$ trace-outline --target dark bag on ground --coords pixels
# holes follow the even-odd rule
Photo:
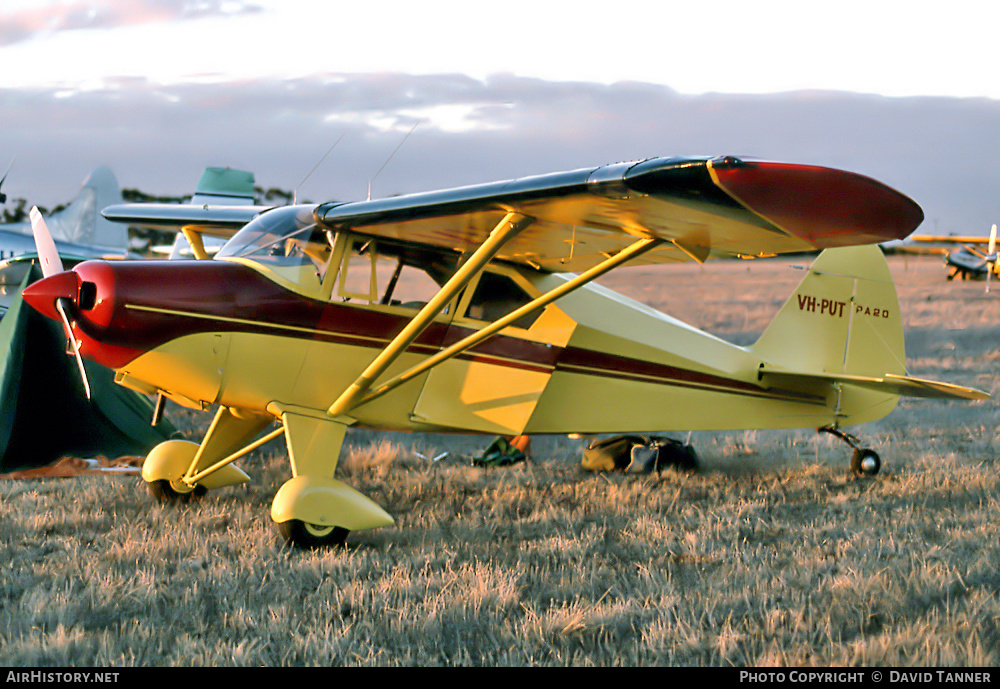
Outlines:
[[[616,470],[634,473],[652,473],[671,467],[687,470],[697,469],[697,456],[693,447],[671,438],[633,435],[619,435],[593,441],[583,450],[582,468],[592,471],[611,471]]]
[[[516,445],[502,436],[498,436],[494,440],[487,448],[481,456],[473,458],[472,463],[477,466],[503,466],[527,460],[527,454]]]

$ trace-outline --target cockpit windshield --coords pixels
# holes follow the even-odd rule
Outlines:
[[[304,279],[317,279],[321,282],[330,256],[331,242],[326,231],[316,225],[313,216],[313,206],[289,206],[266,211],[250,222],[227,242],[218,253],[217,258],[244,258],[263,265],[297,283]]]
[[[218,253],[218,257],[241,257],[287,264],[286,258],[301,255],[303,250],[312,240],[329,250],[329,243],[324,232],[316,226],[312,213],[312,206],[289,206],[274,209],[261,214],[244,227],[226,243]]]

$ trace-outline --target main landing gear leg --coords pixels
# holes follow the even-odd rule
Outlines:
[[[362,494],[333,477],[347,427],[342,423],[311,415],[294,413],[283,410],[281,414],[293,477],[282,485],[272,503],[271,516],[280,534],[292,545],[310,548],[343,544],[349,532],[391,525],[395,522],[383,509]]]
[[[859,445],[859,439],[855,436],[844,431],[837,426],[824,426],[816,430],[821,433],[828,433],[846,442],[853,450],[850,464],[852,473],[863,476],[875,476],[881,468],[881,459],[875,451],[869,448],[864,448]]]

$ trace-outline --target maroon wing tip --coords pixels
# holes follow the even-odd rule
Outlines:
[[[858,174],[830,168],[770,162],[712,166],[719,186],[750,210],[792,235],[800,238],[820,249],[832,247],[876,243],[904,238],[914,231],[924,219],[923,210],[912,199],[878,181]]]

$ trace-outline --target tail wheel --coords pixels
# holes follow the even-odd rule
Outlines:
[[[851,464],[851,469],[854,474],[864,476],[874,476],[879,472],[881,465],[881,461],[879,455],[873,450],[867,449],[855,449],[852,455]]]
[[[161,503],[170,504],[180,504],[187,503],[198,500],[207,493],[207,489],[201,485],[197,485],[193,490],[186,492],[177,491],[168,480],[162,479],[152,481],[147,483],[148,489],[151,496]]]
[[[306,548],[317,548],[343,545],[349,533],[347,529],[341,527],[317,525],[293,519],[283,522],[277,523],[278,531],[286,541],[296,546]]]

